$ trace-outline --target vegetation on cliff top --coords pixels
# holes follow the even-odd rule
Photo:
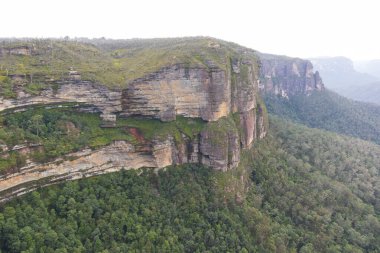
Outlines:
[[[151,252],[310,252],[380,252],[380,236],[379,207],[377,185],[379,174],[375,168],[379,163],[380,147],[364,141],[298,125],[272,117],[269,137],[257,143],[254,152],[243,152],[244,169],[251,177],[244,186],[249,186],[243,195],[236,195],[242,185],[241,175],[232,173],[237,182],[221,182],[226,174],[196,165],[169,168],[157,174],[149,170],[141,170],[142,174],[133,170],[114,173],[48,187],[15,199],[0,208],[0,248],[6,252],[34,251],[41,252],[130,252],[136,251]]]
[[[20,76],[26,84],[43,83],[50,81],[67,79],[71,69],[80,73],[82,79],[101,83],[111,87],[125,87],[129,82],[165,67],[175,64],[183,64],[187,67],[217,68],[227,69],[230,57],[240,58],[244,57],[255,61],[254,51],[228,42],[206,37],[195,37],[191,38],[165,39],[105,40],[87,40],[83,41],[61,40],[33,40],[23,41],[3,40],[0,45],[4,52],[0,59],[0,84],[4,90],[1,94],[9,96],[9,82],[17,83],[12,79],[3,80],[10,76]],[[26,48],[28,53],[24,54],[16,51],[8,53],[12,49],[16,50],[20,48]]]

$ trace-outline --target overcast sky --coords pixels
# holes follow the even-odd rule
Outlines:
[[[124,0],[89,1],[85,0],[2,0],[0,6],[1,10],[0,19],[0,37],[78,37],[137,38],[193,36],[201,35],[215,37],[237,43],[263,52],[300,57],[329,56],[346,56],[356,60],[380,58],[380,35],[379,31],[380,19],[380,0],[234,0],[230,1],[192,0],[183,1],[179,0],[136,0],[132,1]]]

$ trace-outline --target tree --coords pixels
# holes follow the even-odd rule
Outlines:
[[[36,114],[32,116],[30,122],[30,127],[29,125],[31,131],[35,133],[38,137],[45,126],[46,127],[43,121],[43,116],[39,114]]]

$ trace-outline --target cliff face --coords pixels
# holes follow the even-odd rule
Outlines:
[[[14,46],[16,47],[4,48],[0,47],[0,56],[11,55],[19,55],[17,56],[26,55],[31,55],[33,52],[33,48],[32,48],[25,46]]]
[[[188,68],[177,65],[166,68],[134,81],[129,86],[122,94],[123,115],[127,116],[136,115],[142,115],[168,121],[175,120],[177,114],[187,117],[201,118],[206,121],[213,121],[217,120],[221,117],[226,116],[230,113],[231,105],[231,84],[226,72],[218,68],[204,69],[206,68]]]
[[[59,88],[55,90],[51,87],[47,87],[38,94],[29,94],[21,87],[16,88],[17,98],[8,98],[0,97],[0,112],[7,109],[26,108],[32,105],[47,104],[70,103],[83,103],[94,106],[94,110],[102,112],[104,114],[116,113],[121,111],[121,90],[112,90],[104,86],[87,81],[76,80],[78,81],[70,80],[60,81],[55,83]]]
[[[184,153],[181,153],[175,145],[172,139],[168,138],[167,140],[157,141],[141,146],[137,146],[124,141],[116,141],[110,145],[97,150],[86,149],[79,152],[69,154],[70,159],[60,158],[52,162],[44,164],[30,163],[26,166],[21,168],[19,172],[6,175],[0,176],[0,202],[4,201],[13,196],[22,194],[43,185],[47,185],[64,180],[74,180],[79,178],[112,172],[124,169],[134,169],[143,167],[156,168],[162,168],[174,164],[179,164],[187,162],[199,162],[198,155],[192,160],[187,157],[183,157]]]
[[[21,87],[16,88],[17,98],[8,98],[0,97],[0,111],[11,109],[17,110],[19,108],[27,109],[30,105],[69,103],[82,103],[91,106],[93,112],[100,112],[102,118],[106,121],[115,121],[117,115],[121,117],[138,116],[158,119],[162,121],[174,121],[177,115],[193,118],[200,118],[208,122],[216,121],[233,113],[239,115],[239,126],[242,130],[240,141],[243,148],[249,147],[257,136],[256,125],[260,119],[257,115],[259,105],[256,98],[258,81],[257,75],[258,71],[251,62],[240,63],[240,61],[236,61],[231,68],[226,70],[218,68],[186,68],[180,65],[171,66],[150,74],[146,77],[135,80],[125,89],[110,89],[103,85],[81,80],[71,80],[59,81],[49,86],[36,95],[29,94]],[[53,90],[52,85],[58,85],[59,89]]]
[[[260,88],[263,92],[278,95],[285,97],[302,94],[307,95],[316,90],[324,90],[324,85],[318,71],[314,72],[313,67],[310,61],[297,58],[291,58],[283,56],[279,56],[264,54],[259,55],[261,64],[260,73]]]
[[[187,118],[201,118],[206,126],[193,138],[182,134],[179,139],[171,134],[138,144],[124,141],[116,141],[112,144],[97,150],[87,150],[65,155],[71,159],[60,158],[52,162],[41,164],[28,160],[26,166],[19,168],[18,172],[5,175],[0,178],[0,191],[4,194],[3,201],[13,195],[21,194],[38,186],[52,183],[62,180],[69,180],[118,170],[144,167],[159,168],[174,164],[199,163],[224,171],[235,168],[239,165],[241,149],[250,148],[254,141],[266,135],[267,125],[264,105],[258,97],[259,72],[255,57],[225,57],[223,66],[210,63],[206,65],[189,65],[180,63],[167,66],[132,81],[124,88],[110,88],[97,82],[82,80],[79,71],[71,70],[67,79],[52,81],[41,90],[32,94],[22,85],[15,86],[13,90],[17,96],[13,98],[0,97],[0,110],[9,113],[20,110],[26,110],[32,105],[44,105],[55,104],[60,105],[71,102],[80,107],[85,104],[81,110],[99,113],[106,127],[116,127],[116,118],[153,118],[165,122],[175,121],[177,116],[183,116]],[[26,78],[21,75],[12,78]]]

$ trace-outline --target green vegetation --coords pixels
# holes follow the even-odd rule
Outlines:
[[[46,109],[50,106],[38,106],[23,112],[12,113],[11,111],[6,111],[0,119],[0,144],[3,150],[0,154],[0,173],[12,169],[16,169],[24,166],[27,158],[31,159],[38,162],[46,162],[58,157],[86,148],[96,149],[109,144],[115,140],[125,140],[131,143],[137,143],[145,140],[150,141],[154,139],[165,139],[170,135],[174,137],[176,142],[180,143],[183,142],[183,135],[190,139],[194,138],[203,128],[205,124],[201,119],[191,119],[178,116],[176,121],[168,122],[163,122],[153,119],[144,119],[136,118],[118,119],[115,127],[102,128],[102,121],[98,114],[85,113],[81,112],[70,103],[59,108],[60,105],[55,105],[56,108]],[[129,132],[129,128],[136,128],[141,134],[141,140]],[[16,146],[25,148],[17,149]],[[28,150],[26,153],[22,150]]]
[[[0,218],[0,239],[1,251],[10,252],[226,252],[380,252],[380,209],[378,192],[380,147],[364,141],[294,124],[272,116],[269,136],[255,145],[254,151],[244,151],[239,169],[223,173],[196,165],[168,168],[155,173],[151,170],[125,171],[61,184],[38,190],[12,201],[1,207]]]
[[[46,88],[46,85],[41,83],[31,83],[27,85],[26,84],[25,91],[28,93],[32,95],[39,95],[41,91],[45,88]]]
[[[157,139],[165,139],[168,135],[172,135],[175,139],[176,142],[181,143],[183,139],[182,135],[184,135],[190,139],[192,139],[197,136],[206,124],[207,123],[198,118],[186,118],[181,116],[177,116],[175,121],[167,122],[163,122],[157,119],[150,119],[136,118],[130,117],[126,119],[120,119],[117,123],[119,127],[124,126],[133,127],[139,129],[143,137],[148,140]]]
[[[205,252],[207,248],[212,252],[253,252],[255,247],[249,245],[250,233],[243,225],[238,215],[232,215],[224,204],[217,201],[213,187],[213,172],[209,169],[192,166],[170,168],[155,175],[152,171],[146,171],[139,176],[137,171],[126,171],[69,183],[59,186],[55,186],[30,194],[21,200],[16,200],[4,207],[0,216],[0,241],[1,249],[7,252],[33,251],[44,252],[111,252]]]
[[[210,122],[206,125],[205,129],[208,133],[210,136],[210,140],[215,147],[220,147],[220,145],[227,145],[228,143],[228,134],[232,132],[234,132],[238,133],[238,130],[235,123],[233,115],[229,115],[221,118],[218,120],[214,122]]]
[[[20,47],[26,47],[32,55],[23,55],[12,53],[3,55],[0,59],[0,75],[7,76],[17,75],[24,78],[23,83],[44,83],[47,79],[60,80],[68,78],[70,68],[81,73],[81,79],[102,83],[110,87],[124,87],[131,81],[174,64],[183,64],[188,67],[220,68],[227,69],[230,57],[238,57],[242,51],[246,52],[244,57],[256,61],[253,50],[242,47],[235,44],[207,37],[195,37],[191,38],[167,39],[125,40],[95,40],[75,41],[53,40],[36,40],[24,41],[10,40],[1,42],[0,48],[13,49]],[[17,82],[12,79],[13,85]]]
[[[267,109],[277,116],[272,116],[268,137],[256,142],[253,150],[242,150],[239,168],[223,173],[198,165],[187,165],[167,168],[157,172],[146,169],[124,171],[60,184],[37,190],[0,206],[0,252],[261,252],[327,252],[380,253],[380,145],[337,134],[341,133],[380,143],[380,107],[351,101],[325,90],[306,96],[295,96],[288,99],[266,95]],[[13,99],[20,88],[34,96],[49,87],[58,88],[56,80],[68,79],[70,69],[78,71],[83,79],[102,83],[112,87],[125,87],[130,81],[173,64],[182,64],[186,67],[219,68],[228,70],[234,60],[255,60],[254,51],[230,43],[208,38],[185,38],[181,39],[60,41],[56,40],[3,41],[0,48],[16,52],[2,54],[0,61],[0,96]],[[186,138],[193,139],[203,130],[208,131],[215,146],[225,145],[229,133],[238,133],[239,115],[235,114],[207,124],[200,119],[191,119],[178,116],[176,121],[169,122],[131,117],[117,120],[115,127],[102,127],[102,121],[98,114],[85,113],[80,110],[84,105],[62,105],[36,106],[24,111],[15,112],[10,110],[3,112],[0,118],[0,173],[24,167],[28,160],[43,162],[51,161],[58,157],[69,159],[68,154],[86,148],[97,149],[118,140],[125,140],[134,144],[146,144],[155,139],[164,139],[171,135],[178,144]],[[247,66],[242,65],[240,79],[232,73],[232,85],[248,80],[250,72]],[[265,105],[258,96],[257,114],[266,117]],[[290,123],[287,118],[314,128]],[[31,55],[17,52],[26,48]]]
[[[380,176],[378,168],[379,162],[380,147],[374,144],[360,140],[298,125],[276,118],[271,119],[271,135],[259,144],[255,150],[256,157],[254,161],[253,180],[255,184],[253,198],[259,200],[260,206],[275,220],[287,224],[288,228],[292,227],[299,231],[302,237],[297,238],[300,252],[378,252],[380,248],[380,211],[378,185],[380,181]]]
[[[0,171],[23,166],[25,163],[16,162],[19,160],[24,161],[27,157],[39,162],[45,162],[55,158],[81,149],[86,147],[95,148],[109,144],[114,140],[123,140],[134,141],[134,139],[124,128],[100,128],[101,120],[98,114],[81,113],[74,111],[70,108],[64,108],[46,109],[42,107],[37,107],[26,111],[2,115],[1,119],[0,136],[0,142],[9,149],[13,149],[16,145],[21,146],[25,146],[26,149],[30,149],[29,154],[25,154],[19,150],[4,152],[0,159]]]
[[[0,96],[4,97],[5,98],[16,98],[16,94],[13,90],[13,88],[11,80],[9,77],[0,75]]]
[[[380,145],[380,106],[353,101],[340,96],[327,90],[322,92],[315,92],[308,96],[293,96],[287,99],[270,95],[265,95],[265,101],[269,112],[279,116],[285,118],[304,124],[310,127],[324,129],[374,142]]]
[[[29,41],[22,41],[23,45],[31,50],[32,55],[6,54],[0,58],[1,69],[0,74],[5,75],[15,75],[24,77],[23,83],[27,84],[36,82],[44,82],[49,79],[56,80],[61,80],[69,77],[69,71],[71,68],[80,72],[84,80],[98,81],[110,85],[118,85],[122,84],[123,79],[119,70],[113,67],[112,58],[92,45],[87,43],[81,43],[69,41],[49,40],[33,40]],[[12,41],[6,42],[2,41],[2,47],[17,48],[18,41]]]
[[[288,160],[289,164],[300,166],[299,162],[301,159],[304,163],[301,167],[307,172],[313,173],[318,172],[345,185],[358,197],[365,203],[373,205],[376,213],[380,214],[380,204],[379,193],[377,188],[380,181],[380,173],[379,169],[380,159],[380,146],[373,143],[323,130],[312,129],[285,121],[278,118],[272,118],[271,122],[273,130],[275,133],[276,142],[281,143],[281,147],[298,160]]]

